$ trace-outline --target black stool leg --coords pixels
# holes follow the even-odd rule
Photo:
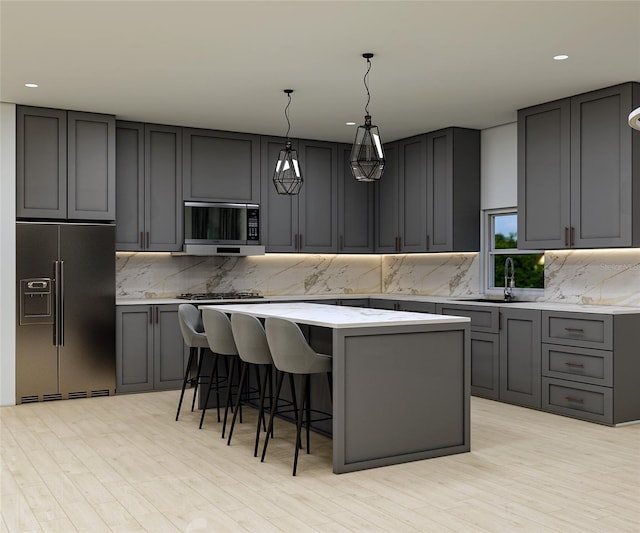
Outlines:
[[[269,440],[269,436],[273,433],[273,428],[274,416],[277,411],[277,407],[278,401],[282,386],[284,376],[284,372],[276,371],[277,376],[276,381],[276,392],[274,402],[271,409],[270,417],[269,421],[269,425],[267,429],[265,440],[261,457],[261,462],[264,462],[265,457]]]
[[[330,398],[330,404],[333,405],[333,387],[332,372],[328,372],[327,375],[329,388]]]
[[[297,471],[297,465],[301,438],[301,434],[302,422],[305,410],[305,405],[307,402],[307,394],[309,383],[310,375],[306,374],[303,380],[302,399],[302,403],[300,407],[297,423],[296,440],[293,469],[292,475],[295,476]]]
[[[292,401],[293,407],[293,411],[295,416],[296,424],[297,426],[298,418],[298,404],[296,396],[295,382],[293,374],[289,373],[289,382]],[[301,441],[297,444],[302,447]]]
[[[241,394],[238,394],[235,405],[233,410],[233,414],[227,442],[227,445],[230,445],[231,440],[238,412],[240,408],[241,398]],[[239,385],[239,389],[242,389],[243,384],[244,384],[247,372],[248,363],[241,361],[241,369]]]
[[[310,425],[311,417],[310,398],[311,396],[310,375],[307,375],[306,380],[307,381],[306,396],[305,400],[306,404],[306,410],[305,414],[306,418],[306,450],[308,455],[310,452]]]
[[[254,449],[254,457],[257,457],[257,453],[259,444],[259,439],[261,428],[261,422],[264,427],[264,431],[266,432],[266,425],[264,413],[264,407],[267,384],[267,379],[270,375],[270,367],[265,368],[264,373],[264,378],[261,378],[260,373],[260,365],[255,365],[258,378],[258,382],[260,390],[260,394],[259,413],[257,425]]]
[[[229,372],[227,380],[227,396],[226,400],[224,416],[222,432],[221,436],[223,439],[225,435],[228,413],[229,409],[232,403],[232,386],[234,371],[235,369],[237,356],[232,356]],[[239,389],[238,394],[240,395],[241,391]]]
[[[194,347],[190,347],[190,352],[186,370],[184,378],[180,397],[178,406],[175,420],[178,421],[182,403],[186,387],[189,380],[189,376],[194,354],[196,350]]]
[[[199,427],[200,430],[202,427],[207,408],[210,396],[211,390],[215,385],[217,397],[218,395],[217,374],[218,358],[218,354],[215,352],[213,360],[213,368],[211,376],[211,380],[206,394],[201,416]],[[217,405],[218,413],[218,420],[219,418],[219,401]]]
[[[202,348],[198,348],[197,353],[198,359],[197,372],[193,397],[192,402],[191,411],[194,412],[195,402],[196,398],[200,380],[202,377],[202,367],[204,356],[204,352]]]

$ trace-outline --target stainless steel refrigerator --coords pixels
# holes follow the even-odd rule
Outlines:
[[[17,256],[16,399],[16,403],[110,395],[115,393],[115,226],[111,224],[79,224],[18,222],[16,230],[17,240]]]

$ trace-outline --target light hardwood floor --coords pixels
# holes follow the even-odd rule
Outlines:
[[[640,532],[640,425],[611,428],[472,397],[472,449],[469,453],[341,475],[331,473],[331,440],[312,433],[312,455],[301,454],[297,477],[291,477],[293,426],[278,420],[265,464],[252,456],[255,412],[246,408],[244,424],[236,426],[233,444],[227,448],[212,410],[201,431],[197,430],[198,414],[185,409],[179,422],[174,421],[178,392],[172,391],[63,401],[0,408],[1,458],[1,531],[149,531],[154,532],[177,531],[322,531],[473,531]]]

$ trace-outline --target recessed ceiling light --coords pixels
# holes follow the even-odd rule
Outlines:
[[[354,122],[348,121],[350,122],[346,122],[345,125],[349,126],[353,126],[357,124]]]
[[[560,61],[568,59],[569,56],[565,54],[560,54],[553,57],[554,60]]]
[[[32,88],[37,88],[38,86],[38,84],[32,83],[25,83],[25,87]]]

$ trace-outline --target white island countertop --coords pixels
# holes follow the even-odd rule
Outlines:
[[[329,305],[325,304],[289,302],[290,303],[258,303],[215,305],[199,305],[201,309],[212,308],[228,313],[236,312],[248,314],[262,318],[275,317],[289,319],[296,322],[305,324],[339,329],[344,328],[394,326],[403,325],[450,324],[470,322],[470,318],[445,315],[440,315],[411,312]]]

